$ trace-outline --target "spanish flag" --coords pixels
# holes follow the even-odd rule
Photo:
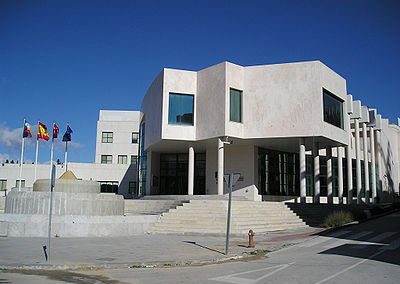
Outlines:
[[[49,139],[49,135],[46,125],[42,124],[44,123],[39,122],[38,124],[38,128],[37,139],[42,139],[48,141]]]

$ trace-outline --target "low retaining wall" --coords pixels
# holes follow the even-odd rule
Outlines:
[[[160,215],[124,216],[60,216],[54,215],[52,218],[52,228],[51,232],[53,237],[113,237],[137,235],[145,234],[150,229],[159,221]],[[0,236],[19,237],[48,237],[48,215],[5,214],[0,214]]]

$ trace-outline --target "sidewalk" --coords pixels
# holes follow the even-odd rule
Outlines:
[[[246,247],[247,243],[247,235],[242,238],[235,237],[230,239],[229,255],[224,255],[225,243],[225,237],[221,236],[184,235],[147,235],[127,237],[105,238],[53,238],[51,244],[51,258],[49,263],[45,262],[42,245],[47,245],[47,238],[0,238],[0,269],[84,269],[107,268],[140,267],[187,265],[197,265],[231,260],[252,256],[251,252],[264,250],[273,251],[291,244],[301,242],[314,233],[321,231],[321,229],[309,228],[307,229],[260,234],[255,236],[256,248],[251,249]]]

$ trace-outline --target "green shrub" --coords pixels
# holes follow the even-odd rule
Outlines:
[[[327,227],[332,227],[332,228],[341,226],[343,225],[354,221],[354,217],[353,216],[350,212],[346,211],[336,211],[327,216],[326,220],[325,218],[324,226]]]

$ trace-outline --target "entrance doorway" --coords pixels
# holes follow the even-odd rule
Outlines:
[[[188,154],[176,153],[178,154],[160,154],[160,195],[188,195]],[[205,190],[206,180],[205,176],[206,166],[205,153],[196,153],[195,156],[194,188],[194,195],[205,195]]]

